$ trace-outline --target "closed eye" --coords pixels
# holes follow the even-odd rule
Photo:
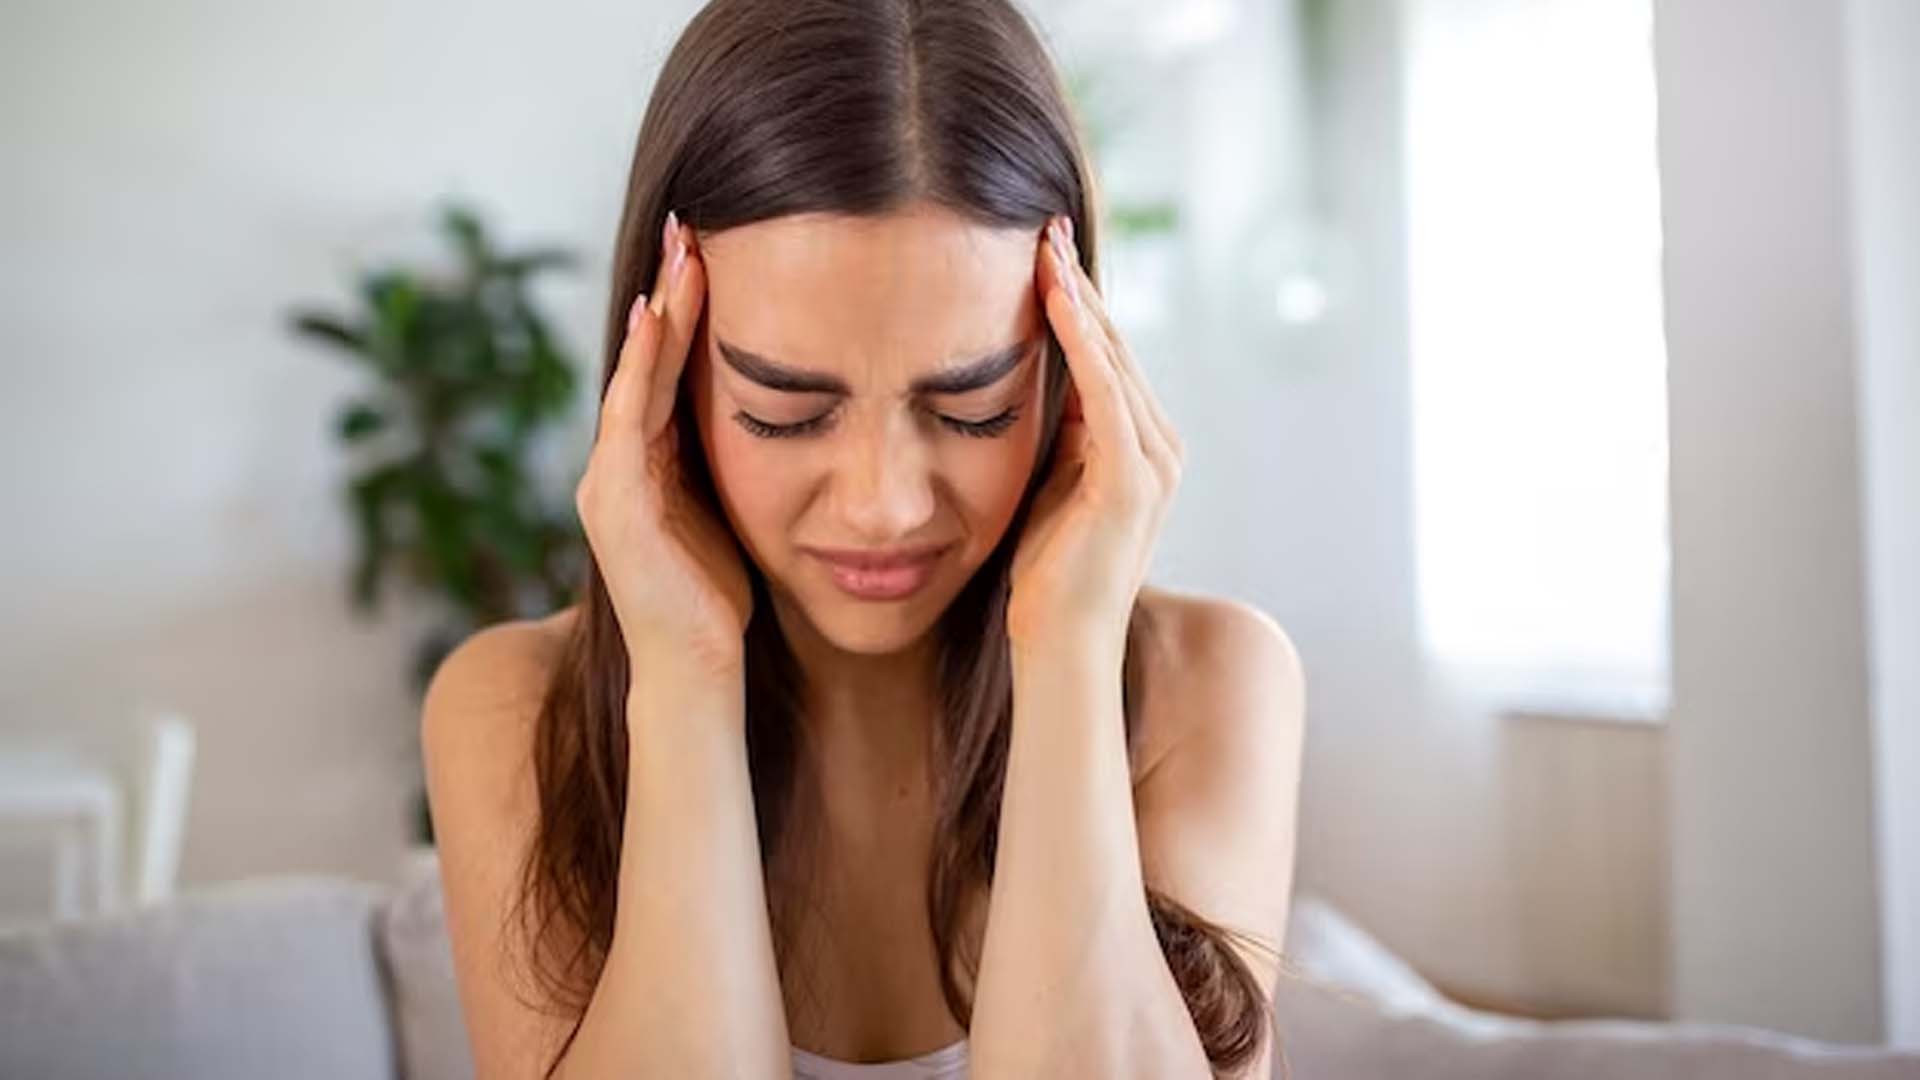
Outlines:
[[[758,419],[743,411],[737,411],[732,417],[749,433],[761,438],[786,438],[804,436],[825,428],[835,414],[830,412],[791,424],[773,424]],[[1020,416],[1020,407],[1012,407],[985,421],[968,421],[935,413],[935,419],[951,430],[968,437],[985,438],[1001,436]]]

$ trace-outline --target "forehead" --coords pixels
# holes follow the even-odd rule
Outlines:
[[[1038,229],[988,227],[962,219],[941,208],[922,205],[893,214],[869,218],[821,214],[792,215],[726,230],[700,242],[709,280],[709,327],[713,336],[777,359],[858,379],[883,374],[888,381],[937,369],[947,361],[974,356],[1038,332],[1043,315],[1033,288]]]

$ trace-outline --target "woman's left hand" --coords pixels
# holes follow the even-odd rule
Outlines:
[[[1047,318],[1065,353],[1071,380],[1048,475],[1031,508],[1011,566],[1007,633],[1017,647],[1052,644],[1090,635],[1095,645],[1120,647],[1164,517],[1178,485],[1184,461],[1184,445],[1149,390],[1146,379],[1107,314],[1069,236],[1068,218],[1056,217],[1037,244],[1037,278]]]

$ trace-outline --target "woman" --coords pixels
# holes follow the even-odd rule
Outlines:
[[[580,604],[546,619],[483,630],[443,663],[424,702],[423,735],[461,1003],[480,1076],[1266,1077],[1276,1054],[1268,1021],[1290,888],[1303,695],[1297,655],[1275,622],[1246,604],[1143,587],[1142,579],[1184,452],[1094,288],[1092,177],[1050,57],[1006,0],[714,0],[695,16],[665,63],[640,131],[620,227],[597,440],[575,498],[593,553]]]

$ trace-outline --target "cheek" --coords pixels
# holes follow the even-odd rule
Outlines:
[[[776,450],[769,450],[762,440],[755,439],[725,415],[713,415],[705,419],[707,434],[705,443],[714,474],[715,486],[738,533],[749,536],[778,532],[795,511],[789,504],[799,492],[790,469],[781,469]]]
[[[1030,476],[1038,438],[1038,423],[1023,420],[1004,438],[969,441],[957,447],[946,467],[946,476],[954,495],[977,530],[996,537],[1012,518]]]
[[[1034,471],[1041,433],[1044,399],[1042,378],[1032,378],[1028,391],[1017,400],[1022,409],[1020,419],[1000,438],[973,439],[955,435],[942,437],[946,450],[940,466],[962,514],[968,519],[972,532],[996,543],[1011,521]]]
[[[724,402],[706,378],[706,370],[689,371],[693,408],[700,432],[700,440],[713,482],[714,489],[730,528],[757,557],[760,553],[759,538],[778,535],[786,509],[781,501],[792,496],[791,482],[781,482],[782,471],[772,467],[766,450],[731,419]]]

